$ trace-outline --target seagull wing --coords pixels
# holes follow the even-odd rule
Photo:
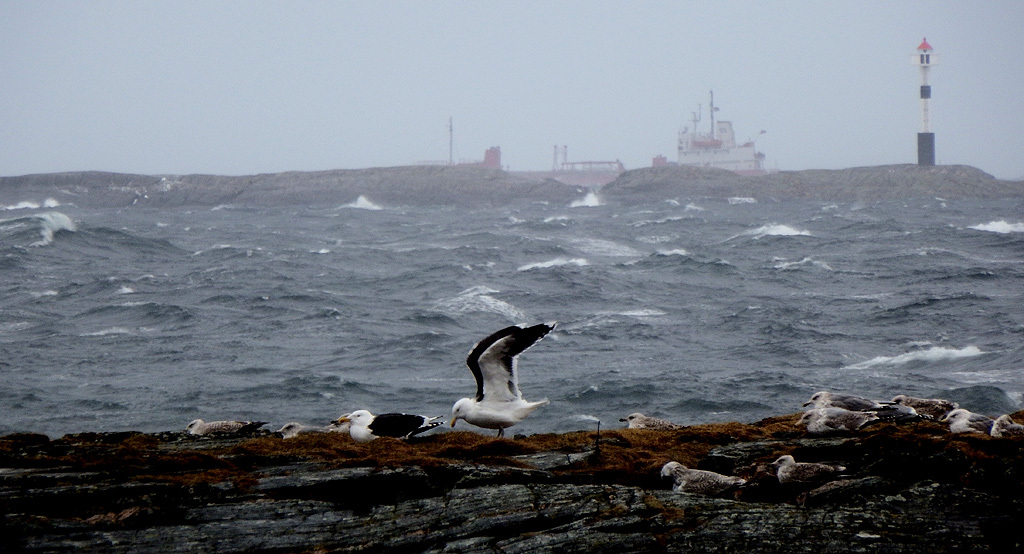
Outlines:
[[[476,400],[481,401],[486,397],[494,401],[513,401],[522,397],[518,384],[517,367],[517,356],[527,349],[551,331],[555,324],[540,324],[529,327],[510,326],[496,332],[479,342],[470,353],[467,359],[467,363],[477,382],[477,391]]]

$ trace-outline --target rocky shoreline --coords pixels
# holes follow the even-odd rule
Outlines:
[[[267,174],[243,176],[190,175],[141,175],[91,171],[0,177],[0,208],[26,202],[41,205],[51,200],[59,205],[72,204],[83,207],[113,207],[142,206],[157,207],[234,205],[239,206],[313,205],[334,207],[355,203],[360,199],[383,206],[496,207],[538,202],[566,205],[585,196],[587,190],[549,179],[541,181],[498,170],[464,166],[409,166],[402,167]],[[669,166],[628,171],[600,189],[601,199],[620,204],[690,198],[750,197],[765,201],[799,198],[827,201],[863,201],[898,198],[1003,198],[1024,196],[1024,181],[1002,181],[970,166],[940,166],[893,165],[832,170],[783,171],[760,176],[741,176],[719,169]]]
[[[249,437],[198,437],[181,433],[83,433],[54,439],[30,433],[0,437],[0,499],[5,551],[160,552],[731,552],[1016,552],[1024,549],[1020,526],[1024,521],[1024,458],[1021,439],[950,433],[947,426],[927,420],[906,425],[878,424],[857,433],[822,437],[808,435],[794,414],[756,422],[697,425],[671,431],[620,429],[498,439],[475,432],[438,432],[407,443],[386,438],[359,445],[342,433],[314,434],[285,439],[265,431]],[[673,492],[658,470],[669,460],[748,479],[748,485],[720,498]],[[780,485],[767,466],[782,453],[803,461],[834,461],[848,469],[829,483]]]

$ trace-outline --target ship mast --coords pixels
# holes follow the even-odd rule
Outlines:
[[[716,140],[716,131],[715,126],[714,115],[717,110],[714,105],[713,89],[710,93],[710,99],[709,110],[711,130],[710,131],[710,136],[711,140]]]

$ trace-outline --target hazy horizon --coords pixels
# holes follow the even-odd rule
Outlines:
[[[7,89],[0,97],[0,176],[91,170],[149,174],[249,174],[397,166],[449,159],[448,121],[454,120],[454,161],[480,160],[488,147],[501,146],[504,166],[515,171],[550,169],[554,145],[567,146],[570,161],[620,160],[630,169],[649,166],[654,155],[676,160],[676,135],[700,104],[705,109],[701,130],[707,130],[708,91],[715,90],[716,119],[733,121],[739,143],[755,137],[768,167],[781,170],[830,169],[916,162],[919,73],[909,59],[925,36],[940,58],[930,75],[937,164],[969,164],[1002,179],[1024,179],[1024,102],[1018,93],[1024,86],[1024,48],[1017,29],[1024,18],[1024,3],[1011,1],[958,4],[919,1],[890,3],[594,1],[544,2],[196,2],[37,2],[11,0],[0,4],[0,78]]]

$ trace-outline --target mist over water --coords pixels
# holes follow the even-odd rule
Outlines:
[[[527,400],[549,398],[551,403],[511,430],[526,433],[617,427],[619,418],[637,411],[686,424],[728,420],[747,421],[796,412],[813,392],[828,389],[887,399],[898,393],[932,396],[984,385],[1019,406],[1024,384],[1024,206],[1019,201],[933,200],[839,204],[695,198],[637,206],[608,205],[595,195],[566,206],[543,205],[479,210],[386,207],[362,198],[350,205],[329,207],[130,209],[89,210],[43,201],[0,207],[0,433],[183,429],[191,419],[259,418],[275,429],[286,422],[323,423],[355,409],[447,415],[455,401],[476,391],[464,358],[476,341],[507,324],[559,321],[559,328],[520,358],[520,382]]]

